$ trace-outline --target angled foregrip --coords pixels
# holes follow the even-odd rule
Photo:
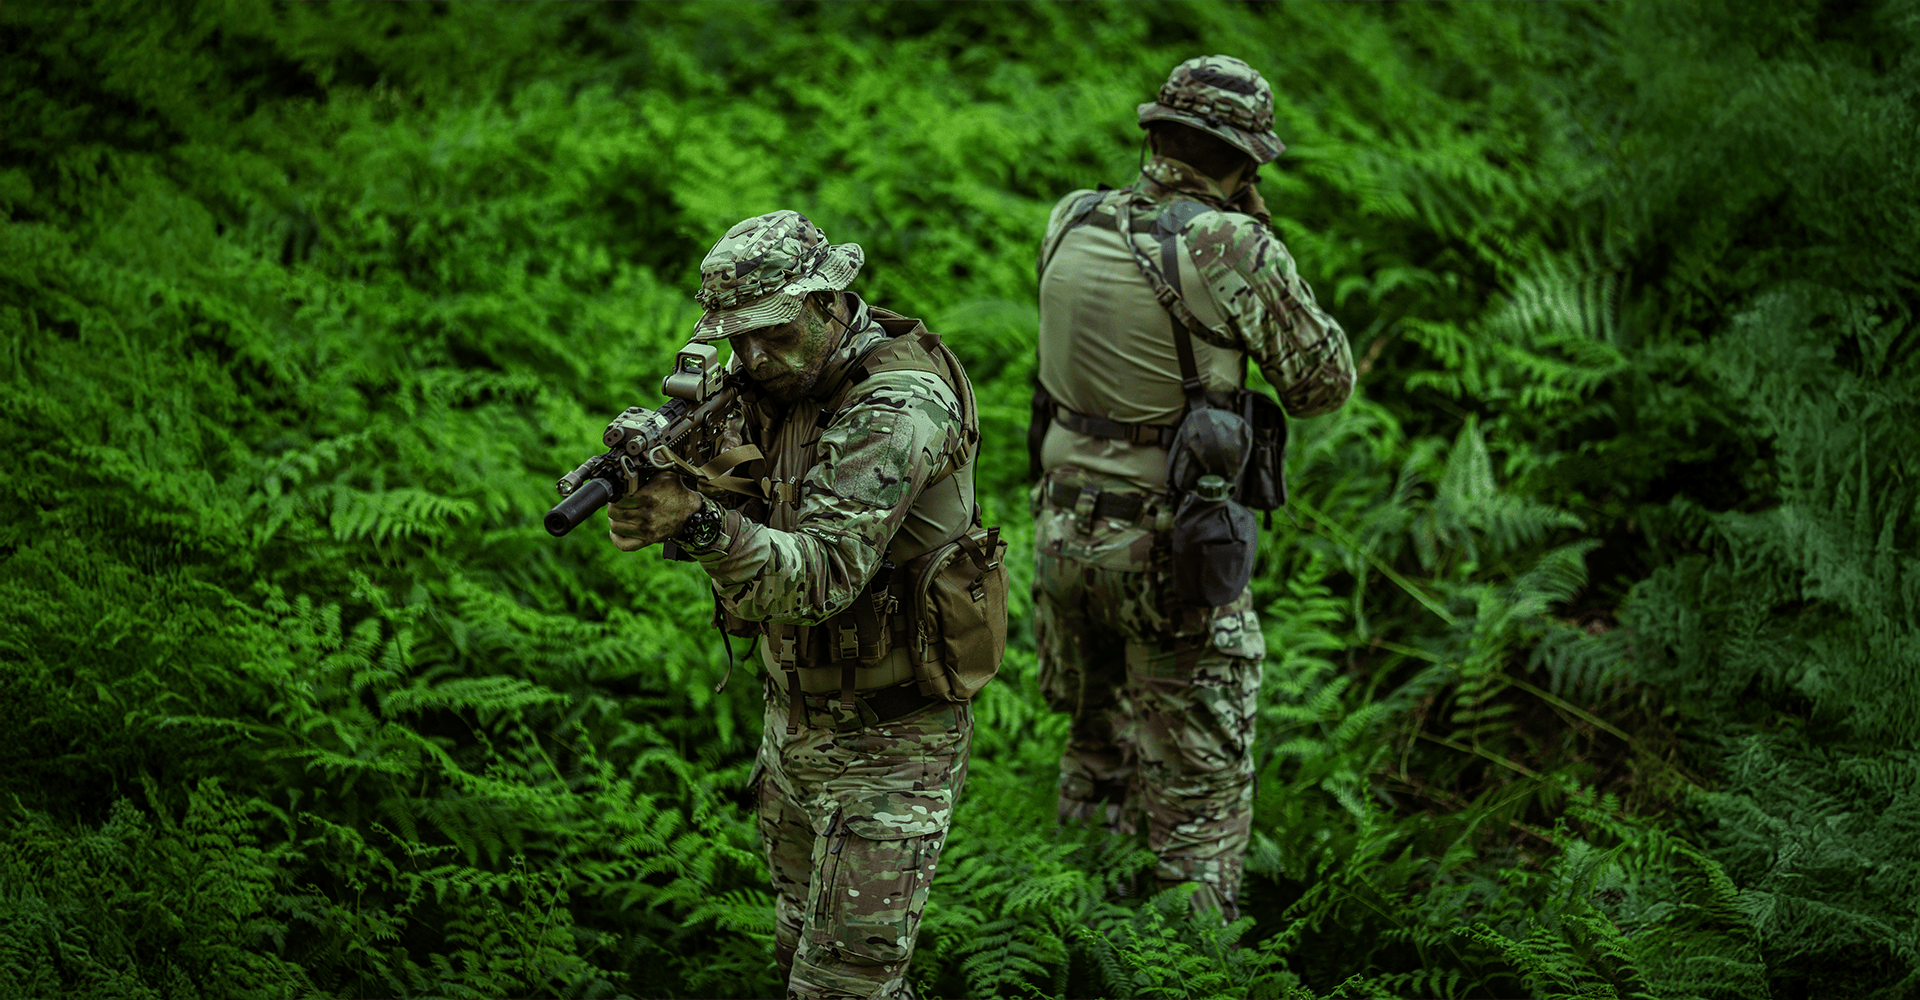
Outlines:
[[[564,536],[612,499],[615,490],[606,481],[596,478],[587,480],[573,493],[554,506],[545,516],[544,523],[547,531],[554,537]]]

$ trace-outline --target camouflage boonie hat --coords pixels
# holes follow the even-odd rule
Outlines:
[[[731,228],[710,250],[701,264],[701,287],[694,298],[705,309],[690,340],[697,342],[724,339],[749,330],[788,322],[800,315],[806,295],[813,291],[846,289],[864,262],[864,253],[857,244],[830,245],[822,231],[797,211],[781,210],[742,221]]]
[[[1264,78],[1246,62],[1230,56],[1212,55],[1187,60],[1175,68],[1153,102],[1140,104],[1137,109],[1139,125],[1144,129],[1151,120],[1167,120],[1182,123],[1221,138],[1263,164],[1274,161],[1286,148],[1273,131],[1273,95]]]

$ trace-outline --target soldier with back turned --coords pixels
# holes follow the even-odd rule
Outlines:
[[[1273,94],[1259,72],[1232,56],[1205,56],[1179,64],[1154,99],[1136,109],[1153,154],[1126,189],[1069,193],[1053,210],[1039,256],[1039,380],[1030,445],[1036,475],[1034,601],[1043,693],[1053,709],[1072,714],[1069,744],[1060,761],[1059,813],[1062,821],[1091,820],[1128,833],[1144,820],[1160,887],[1197,882],[1196,906],[1235,916],[1252,815],[1252,745],[1265,644],[1245,578],[1252,564],[1250,504],[1272,508],[1285,501],[1279,466],[1286,422],[1269,400],[1243,391],[1246,361],[1257,363],[1289,417],[1331,412],[1348,398],[1356,377],[1345,333],[1319,305],[1269,224],[1256,173],[1285,148],[1273,131]],[[1186,551],[1181,548],[1184,519],[1200,524]]]

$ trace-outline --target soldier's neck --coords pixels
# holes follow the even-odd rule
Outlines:
[[[1232,196],[1221,183],[1182,161],[1167,156],[1155,154],[1142,166],[1140,183],[1145,194],[1158,200],[1177,195],[1193,197],[1216,207],[1224,207]]]

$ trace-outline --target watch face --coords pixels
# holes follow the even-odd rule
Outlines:
[[[678,536],[684,547],[697,550],[709,548],[717,537],[721,520],[717,512],[709,506],[703,505],[692,514]]]

